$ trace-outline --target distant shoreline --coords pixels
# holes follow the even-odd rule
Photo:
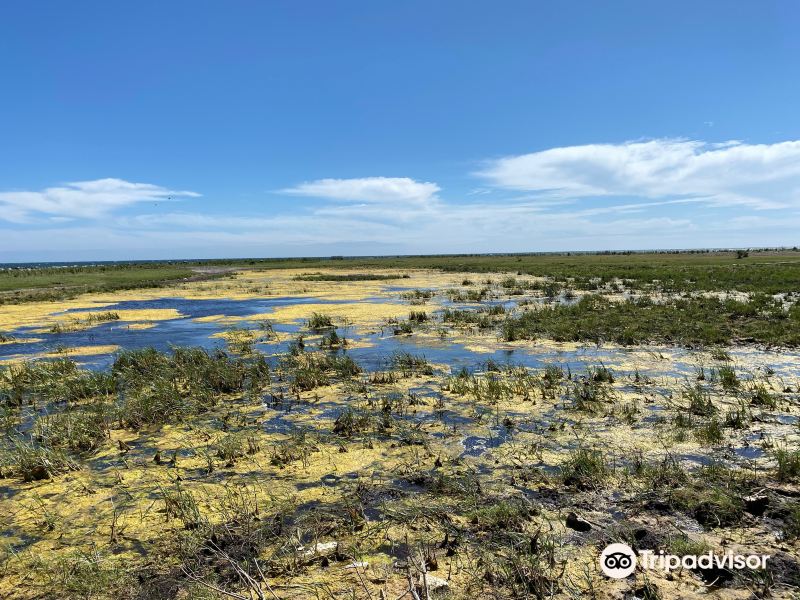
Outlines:
[[[383,255],[349,255],[258,257],[206,258],[176,258],[150,259],[67,261],[38,261],[4,262],[0,263],[0,270],[108,266],[117,266],[147,264],[201,265],[206,264],[241,264],[261,262],[340,260],[379,259],[456,257],[543,256],[563,256],[584,255],[588,256],[652,254],[687,254],[735,252],[739,250],[746,250],[750,252],[800,252],[798,246],[786,247],[733,247],[615,250],[585,250],[478,253],[387,254]]]

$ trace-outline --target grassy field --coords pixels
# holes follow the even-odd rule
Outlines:
[[[514,273],[546,277],[566,283],[577,289],[594,289],[600,284],[621,278],[630,289],[658,289],[668,291],[737,291],[775,293],[800,290],[800,250],[751,252],[747,257],[737,258],[737,252],[693,252],[657,253],[458,255],[390,257],[259,259],[188,261],[175,264],[155,263],[59,268],[25,269],[0,271],[0,302],[21,301],[46,297],[45,289],[51,290],[52,298],[69,297],[85,291],[113,290],[165,285],[196,274],[192,269],[201,267],[272,268],[402,269],[419,268],[440,269],[447,272]],[[307,280],[318,280],[318,276],[309,275]],[[380,275],[388,280],[392,275]]]
[[[83,293],[119,290],[161,286],[198,275],[189,266],[179,265],[143,263],[129,265],[26,269],[13,269],[0,271],[0,304],[45,300],[54,300],[71,298]]]
[[[577,341],[612,342],[628,345],[650,342],[696,346],[741,343],[753,343],[783,346],[796,346],[800,344],[800,311],[796,305],[785,311],[782,303],[764,295],[759,295],[745,302],[731,299],[705,298],[678,299],[656,303],[647,298],[622,302],[612,302],[598,295],[589,295],[573,306],[554,305],[506,319],[502,324],[503,337],[508,341],[541,337],[562,341]]]
[[[672,253],[560,254],[459,255],[357,258],[337,258],[279,259],[243,261],[214,261],[214,264],[249,265],[261,268],[336,268],[347,269],[380,268],[384,269],[427,268],[439,269],[450,272],[473,272],[486,273],[507,272],[550,277],[558,281],[571,281],[573,286],[579,289],[593,289],[596,284],[618,278],[626,280],[633,288],[660,288],[671,291],[690,291],[695,290],[728,291],[733,290],[777,293],[800,289],[800,252],[794,250],[750,252],[747,257],[737,259],[737,252],[676,252]]]

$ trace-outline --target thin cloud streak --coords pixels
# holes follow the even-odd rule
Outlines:
[[[72,182],[38,191],[16,191],[0,192],[0,218],[12,222],[27,223],[43,216],[55,216],[65,219],[96,219],[106,215],[112,211],[132,204],[163,201],[181,197],[199,197],[198,192],[171,190],[160,186],[147,183],[134,183],[114,178],[106,178],[97,180]]]
[[[296,186],[279,190],[284,194],[317,198],[343,202],[398,203],[408,202],[421,205],[434,201],[440,189],[437,184],[429,182],[419,182],[407,177],[365,177],[346,179],[323,179],[302,183]]]

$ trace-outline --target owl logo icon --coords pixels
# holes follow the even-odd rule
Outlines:
[[[636,567],[637,563],[636,554],[628,545],[619,543],[613,543],[606,547],[600,555],[600,564],[601,570],[607,577],[618,579],[622,579],[632,574]]]

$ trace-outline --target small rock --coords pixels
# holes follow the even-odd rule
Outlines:
[[[354,562],[349,564],[344,567],[347,569],[364,569],[370,566],[368,562],[360,561],[362,562]]]
[[[749,496],[743,498],[746,512],[747,512],[755,516],[761,516],[765,511],[769,503],[769,497],[765,495],[757,494]]]
[[[591,530],[592,526],[589,522],[584,519],[580,517],[574,512],[570,512],[566,518],[566,526],[571,529],[581,532],[585,532]]]
[[[37,465],[24,474],[24,480],[27,482],[33,481],[37,481],[49,478],[49,473],[45,467],[41,465]]]
[[[420,575],[419,584],[420,589],[422,589],[427,581],[427,588],[429,593],[435,593],[439,591],[443,591],[449,589],[449,582],[445,579],[428,574],[427,573],[424,579]]]

